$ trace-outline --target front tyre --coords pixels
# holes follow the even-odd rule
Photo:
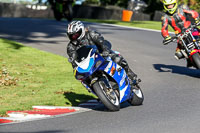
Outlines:
[[[200,54],[198,53],[194,53],[196,54],[192,55],[193,62],[195,67],[198,69],[200,69]]]
[[[120,109],[120,102],[118,97],[114,90],[110,88],[107,88],[105,82],[102,80],[101,80],[97,81],[97,82],[93,84],[93,88],[96,94],[103,104],[111,111],[119,111]]]
[[[138,85],[134,87],[136,88],[133,89],[133,97],[128,101],[131,105],[136,106],[142,105],[142,104],[144,100],[144,96],[142,91],[140,87]]]

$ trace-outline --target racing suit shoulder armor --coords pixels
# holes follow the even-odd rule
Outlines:
[[[96,37],[101,36],[101,34],[96,31],[92,30],[87,32],[89,33],[89,35],[92,39],[94,38],[98,38]]]

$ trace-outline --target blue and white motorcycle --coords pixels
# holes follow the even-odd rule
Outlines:
[[[105,59],[96,51],[98,51],[96,46],[95,45],[92,45],[88,46],[83,46],[77,50],[77,60],[76,58],[75,62],[77,65],[74,70],[74,74],[77,80],[80,80],[83,85],[89,90],[87,91],[94,93],[107,108],[111,111],[116,111],[120,110],[120,103],[127,101],[132,105],[140,105],[143,103],[144,97],[142,92],[139,86],[137,84],[134,89],[130,86],[127,74],[123,68],[114,62],[112,61],[110,57],[108,57]]]

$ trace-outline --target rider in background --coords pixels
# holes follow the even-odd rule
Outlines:
[[[48,0],[49,3],[52,7],[52,9],[55,8],[56,4],[55,6],[56,2],[61,3],[64,1],[66,2],[70,2],[73,3],[75,1],[73,0]]]
[[[109,48],[108,41],[104,40],[103,36],[99,33],[95,31],[92,31],[87,28],[85,28],[83,23],[80,21],[72,21],[68,26],[67,31],[67,35],[70,40],[70,41],[67,47],[67,53],[69,57],[68,61],[71,63],[73,68],[76,67],[75,60],[77,56],[76,50],[78,50],[81,46],[88,45],[96,45],[99,51],[102,55],[103,57],[107,57],[110,56],[113,61],[124,68],[130,80],[129,79],[131,86],[137,85],[136,84],[141,80],[137,80],[137,75],[132,71],[128,65],[127,61],[120,55],[115,53],[111,50],[111,45]]]
[[[165,14],[162,18],[162,35],[164,38],[163,44],[166,45],[172,39],[168,32],[168,24],[178,33],[182,33],[193,24],[195,23],[198,24],[200,23],[199,16],[198,12],[195,11],[190,9],[189,8],[188,6],[181,4],[183,5],[178,5],[178,0],[164,0],[162,1],[164,8]],[[181,51],[182,47],[181,41],[178,41],[178,43],[175,54],[175,58],[178,60],[184,57]],[[187,61],[187,67],[190,67],[191,65],[190,61],[188,59]]]

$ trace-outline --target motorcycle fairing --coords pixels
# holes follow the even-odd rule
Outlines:
[[[77,68],[76,68],[74,73],[75,77],[79,80],[81,80],[85,79],[89,76],[100,67],[103,62],[104,62],[104,58],[99,55],[100,54],[95,54],[93,50],[94,49],[91,49],[87,57],[87,58],[80,62],[81,63],[75,62],[78,64]],[[99,64],[99,66],[95,66],[94,68],[94,66],[97,62],[101,62]],[[80,77],[81,74],[83,78],[77,78]]]
[[[132,92],[131,91],[129,82],[128,77],[124,69],[120,66],[114,62],[107,60],[110,61],[106,64],[105,64],[100,68],[103,68],[104,71],[112,77],[113,77],[118,84],[120,93],[120,103],[125,101],[130,98]]]
[[[95,55],[95,50],[96,49],[92,48],[89,53],[88,56],[83,59],[80,63],[76,62],[76,63],[78,66],[75,70],[74,74],[77,79],[82,81],[91,75],[97,70],[99,71],[103,71],[109,75],[115,80],[119,87],[120,99],[120,103],[121,103],[127,100],[131,97],[133,92],[131,90],[129,82],[128,77],[124,69],[120,66],[114,62],[112,61],[110,57],[108,57],[105,59],[97,53]],[[87,89],[91,89],[87,86],[86,87]],[[100,61],[99,65],[96,64]]]
[[[200,49],[195,49],[193,50],[192,50],[191,54],[190,52],[190,57],[196,53],[200,53]]]
[[[83,61],[78,65],[77,70],[79,73],[83,73],[90,72],[90,71],[94,64],[94,53],[90,58],[90,53],[89,56]]]

